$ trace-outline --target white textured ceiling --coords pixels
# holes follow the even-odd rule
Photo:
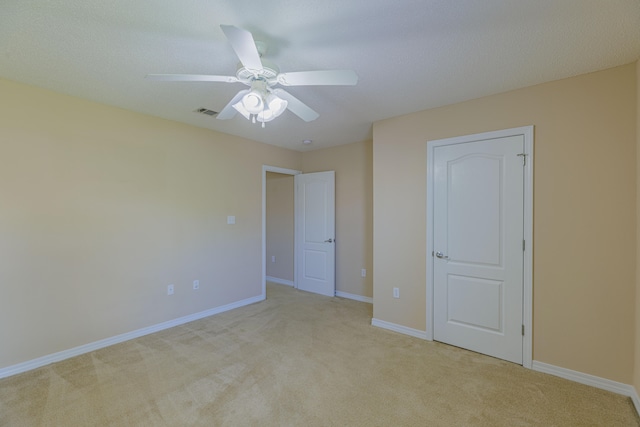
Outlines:
[[[0,77],[107,104],[301,151],[370,139],[373,121],[633,62],[640,58],[640,0],[275,0],[271,1],[225,0],[0,0]],[[288,111],[263,129],[240,116],[225,121],[192,112],[199,107],[220,111],[238,90],[246,88],[242,84],[157,82],[144,79],[147,73],[234,74],[238,60],[220,28],[220,24],[231,24],[251,31],[256,39],[266,42],[268,47],[265,57],[275,62],[282,72],[352,68],[360,78],[356,87],[291,87],[287,90],[321,114],[317,120],[306,123]],[[309,148],[300,142],[311,138],[314,142]]]

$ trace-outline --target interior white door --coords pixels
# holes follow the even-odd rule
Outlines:
[[[335,171],[317,172],[319,173],[300,174],[295,176],[296,198],[296,250],[297,254],[296,283],[298,289],[335,297]]]
[[[450,344],[521,364],[523,360],[523,301],[524,171],[523,164],[524,136],[518,135],[506,137],[434,147],[434,242],[434,339]]]

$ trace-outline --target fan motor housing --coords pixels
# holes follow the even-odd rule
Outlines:
[[[236,73],[236,77],[245,84],[250,85],[251,81],[260,78],[266,81],[269,86],[272,86],[277,83],[277,77],[279,73],[279,69],[276,65],[265,60],[261,59],[263,66],[262,70],[251,70],[245,67],[240,62]]]

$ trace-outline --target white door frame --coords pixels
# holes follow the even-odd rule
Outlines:
[[[264,165],[262,167],[262,275],[261,279],[262,289],[262,298],[266,299],[266,194],[267,172],[272,172],[294,176],[302,173],[301,171],[276,167],[272,166]],[[296,273],[297,267],[297,252],[294,247],[294,287],[297,287],[296,279],[297,275]],[[296,192],[294,188],[293,196],[294,198],[294,207],[296,200]]]
[[[520,135],[524,135],[524,159],[525,163],[524,170],[524,236],[525,244],[523,270],[523,322],[525,330],[523,341],[523,367],[532,369],[532,350],[533,336],[532,332],[533,320],[532,308],[533,302],[533,201],[533,126],[515,128],[436,140],[427,141],[427,236],[426,307],[426,339],[432,341],[434,336],[434,323],[433,319],[434,309],[434,279],[433,275],[434,267],[433,246],[434,226],[433,222],[434,214],[434,185],[434,152],[436,147],[471,142],[486,139],[492,139]]]

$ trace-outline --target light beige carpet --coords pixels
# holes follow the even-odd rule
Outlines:
[[[370,326],[371,305],[359,302],[310,294],[280,285],[269,285],[266,301],[90,353],[0,381],[0,426],[449,426],[640,426],[629,398],[526,369],[513,364],[438,343],[428,342]]]

